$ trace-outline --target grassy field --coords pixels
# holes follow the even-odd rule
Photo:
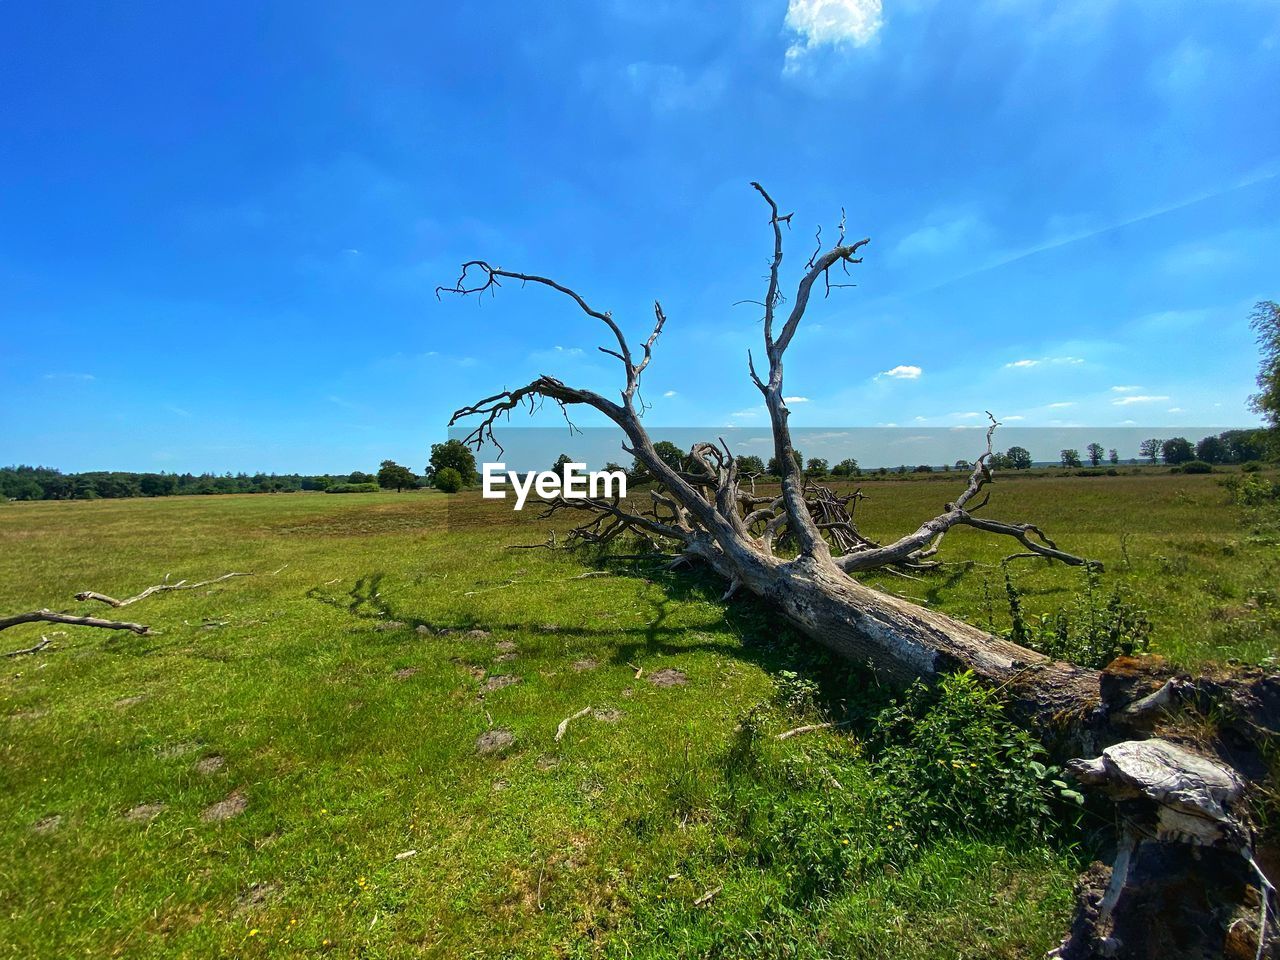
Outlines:
[[[777,694],[829,673],[824,661],[749,599],[721,605],[714,582],[645,567],[580,578],[597,567],[549,551],[506,548],[543,539],[545,527],[468,495],[411,494],[254,496],[0,505],[0,610],[89,609],[70,597],[87,588],[122,597],[161,580],[254,572],[206,589],[157,595],[119,612],[154,626],[154,637],[69,629],[41,654],[1,661],[0,956],[666,957],[671,956],[1023,957],[1044,952],[1066,926],[1073,877],[1090,851],[1071,821],[1042,838],[1013,840],[980,825],[893,839],[900,796],[876,786],[860,729],[769,742],[752,762],[765,773],[745,787],[735,731],[748,715],[774,733],[795,720]],[[1139,476],[1001,480],[988,514],[1042,522],[1063,547],[1106,562],[1105,588],[1120,585],[1141,600],[1156,628],[1151,650],[1189,668],[1211,661],[1275,662],[1277,550],[1244,523],[1212,476]],[[882,578],[882,587],[1003,631],[1009,622],[999,562],[1009,545],[959,529],[943,549],[952,566],[918,581]],[[860,521],[874,537],[904,532],[954,494],[954,483],[868,481]],[[1078,595],[1081,574],[1019,560],[1012,570],[1031,614],[1047,613]],[[837,671],[820,686],[820,698],[882,707],[890,693]],[[4,650],[25,647],[52,631],[23,626],[3,633]],[[558,723],[591,707],[556,741]]]

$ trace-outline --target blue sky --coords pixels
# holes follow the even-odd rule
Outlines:
[[[607,391],[619,384],[598,330],[550,292],[505,288],[495,300],[437,300],[432,291],[470,257],[563,279],[643,338],[659,297],[670,319],[645,382],[652,426],[761,426],[765,415],[744,371],[746,350],[759,344],[758,309],[734,301],[761,297],[770,241],[764,209],[747,182],[759,178],[795,218],[785,265],[794,279],[821,222],[829,239],[844,206],[851,234],[872,237],[854,287],[815,303],[786,366],[797,426],[966,426],[988,408],[1016,426],[1230,426],[1256,422],[1246,407],[1258,358],[1246,321],[1253,301],[1280,294],[1280,4],[1245,0],[974,0],[778,0],[704,4],[665,2],[277,4],[47,3],[13,0],[0,6],[0,386],[0,462],[39,462],[68,469],[348,471],[391,457],[420,469],[456,405],[544,373]]]

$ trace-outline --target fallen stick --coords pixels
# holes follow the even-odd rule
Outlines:
[[[588,706],[561,721],[557,729],[554,739],[556,742],[560,742],[564,736],[570,723],[574,720],[582,717],[591,711],[591,707]]]
[[[696,907],[702,907],[707,905],[723,888],[722,886],[716,886],[706,892],[695,900],[693,905]]]
[[[232,572],[213,579],[190,584],[183,580],[173,584],[163,583],[149,587],[136,595],[122,600],[113,598],[94,591],[83,591],[75,595],[76,599],[82,601],[92,600],[102,602],[116,608],[123,607],[137,602],[157,593],[178,590],[191,590],[221,582],[237,577],[253,576],[249,573]]]
[[[840,722],[827,722],[800,726],[786,731],[777,735],[775,739],[782,740],[820,730],[833,728],[849,724],[847,720]]]
[[[23,655],[33,654],[38,652],[52,643],[51,639],[42,635],[40,642],[31,647],[8,652],[3,655],[6,658],[14,658]]]
[[[149,627],[138,623],[114,621],[93,617],[72,615],[45,609],[0,618],[0,630],[25,623],[44,622],[119,630],[128,630],[140,635],[146,635],[150,633]]]

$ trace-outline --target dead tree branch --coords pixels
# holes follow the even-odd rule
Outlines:
[[[115,621],[88,616],[78,616],[45,609],[0,618],[0,631],[22,624],[38,622],[45,622],[69,625],[74,625],[113,630],[127,630],[140,635],[148,635],[149,627],[138,623]]]
[[[76,594],[75,599],[82,601],[99,601],[115,608],[124,607],[161,592],[181,590],[192,590],[218,583],[234,578],[252,576],[252,573],[231,572],[215,578],[195,583],[188,583],[185,579],[172,584],[166,582],[148,587],[136,595],[123,599],[115,599],[94,591],[83,591]]]

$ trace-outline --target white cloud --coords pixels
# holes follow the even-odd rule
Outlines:
[[[784,397],[784,403],[805,403],[810,402],[808,397],[801,396],[794,396],[790,397]]]
[[[882,0],[790,0],[785,19],[786,27],[797,36],[786,52],[786,70],[794,70],[805,54],[819,47],[830,46],[835,48],[864,46],[874,39],[883,25]]]
[[[877,375],[876,379],[888,378],[914,380],[919,379],[922,374],[922,368],[914,365],[898,365],[888,370],[884,371]]]
[[[91,381],[96,379],[94,375],[86,373],[46,373],[43,379],[50,380],[66,380]]]
[[[1168,413],[1172,413],[1176,414],[1185,412],[1184,408],[1178,407],[1172,407],[1167,410]]]
[[[677,396],[677,391],[673,390],[668,390],[662,395],[666,398],[671,398]]]
[[[1131,393],[1141,389],[1141,387],[1137,385],[1117,385],[1110,388],[1112,392],[1121,393]]]
[[[955,413],[951,414],[952,417],[958,419],[974,419],[979,418],[983,415],[978,412],[963,412],[961,413]]]
[[[1074,365],[1084,363],[1083,358],[1071,356],[1063,356],[1061,357],[1047,357],[1036,359],[1023,359],[1007,363],[1003,366],[1008,369],[1021,369],[1034,367],[1043,364],[1063,364]]]
[[[1059,409],[1071,407],[1075,405],[1075,402],[1056,402],[1046,405],[1050,409]]]
[[[1009,416],[1002,417],[1002,422],[1006,422],[1021,421],[1026,418],[1021,415],[1013,415]]]
[[[559,345],[555,345],[550,349],[543,349],[535,351],[528,356],[531,362],[544,362],[566,358],[577,358],[584,355],[584,349],[576,347],[566,347]],[[473,362],[471,358],[462,358]],[[464,363],[460,365],[469,365],[469,363]]]
[[[765,407],[763,405],[755,407],[742,409],[729,414],[729,419],[751,419],[759,416],[765,412]]]
[[[1170,401],[1170,397],[1166,395],[1128,395],[1115,398],[1112,401],[1112,405],[1125,406],[1136,404]]]

